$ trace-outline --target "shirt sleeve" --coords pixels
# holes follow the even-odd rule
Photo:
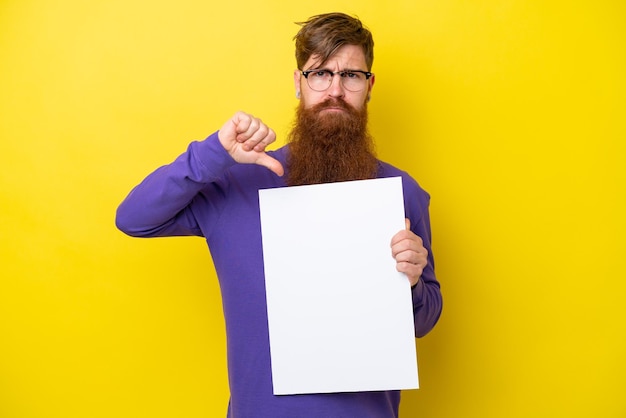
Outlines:
[[[432,250],[432,243],[429,210],[429,197],[427,193],[422,190],[417,185],[418,189],[414,192],[410,192],[411,196],[405,202],[406,206],[405,210],[411,222],[411,230],[423,240],[423,244],[428,252],[428,263],[424,270],[420,279],[417,284],[412,288],[412,292],[415,332],[416,337],[421,337],[427,334],[435,325],[438,321],[442,311],[442,296],[439,282],[436,277],[434,269],[434,258]]]
[[[203,141],[192,142],[184,153],[171,163],[159,168],[146,177],[140,184],[135,187],[118,207],[116,215],[116,226],[127,235],[138,237],[179,236],[202,236],[201,230],[190,206],[196,195],[210,183],[219,183],[225,171],[236,163],[222,146],[216,132]]]

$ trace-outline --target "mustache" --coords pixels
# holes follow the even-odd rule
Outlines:
[[[345,110],[353,114],[357,112],[355,108],[344,100],[340,98],[330,98],[322,102],[317,104],[312,107],[312,110],[317,113],[322,110],[330,108],[340,108]]]

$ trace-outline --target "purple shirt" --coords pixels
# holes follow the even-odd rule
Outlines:
[[[136,186],[118,208],[116,222],[119,229],[131,236],[144,237],[183,236],[203,236],[207,240],[220,284],[226,327],[229,383],[231,396],[228,412],[230,418],[397,418],[400,399],[400,391],[392,391],[276,396],[272,394],[269,341],[258,195],[258,190],[286,186],[284,180],[262,166],[251,164],[237,164],[221,145],[216,132],[205,140],[191,143],[186,151],[170,164],[159,168]],[[379,162],[378,178],[402,176],[406,216],[411,222],[411,230],[423,239],[424,245],[429,252],[428,263],[419,282],[412,290],[416,336],[421,337],[433,328],[441,314],[442,302],[439,284],[434,274],[428,206],[430,197],[408,174],[384,162]],[[288,146],[269,153],[285,166]]]

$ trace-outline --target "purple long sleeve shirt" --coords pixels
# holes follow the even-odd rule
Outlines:
[[[226,327],[229,383],[231,396],[227,416],[233,418],[388,418],[398,417],[400,391],[390,391],[274,396],[272,390],[268,325],[267,318],[258,190],[286,186],[284,179],[258,165],[237,164],[224,149],[215,133],[205,140],[191,143],[186,151],[170,164],[159,168],[136,186],[118,208],[116,222],[119,229],[129,235],[138,237],[201,236],[206,238],[220,283]],[[429,196],[408,174],[384,162],[379,162],[378,178],[402,176],[406,216],[411,222],[411,230],[420,237],[429,252],[428,263],[419,282],[412,290],[416,337],[422,337],[434,327],[442,310],[440,287],[434,273],[428,208]],[[289,146],[269,153],[285,166]]]

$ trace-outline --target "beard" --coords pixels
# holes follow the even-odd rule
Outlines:
[[[293,128],[288,137],[290,152],[287,162],[287,184],[291,186],[368,179],[376,177],[378,166],[372,138],[367,129],[367,107],[358,110],[341,99],[331,99],[306,109],[301,101],[297,109]],[[329,107],[340,107],[346,111],[322,112]]]

